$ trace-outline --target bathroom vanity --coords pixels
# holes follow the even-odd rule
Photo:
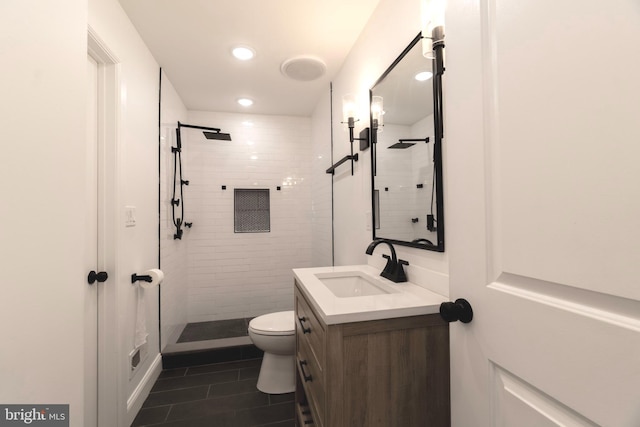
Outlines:
[[[410,283],[397,284],[376,275],[380,273],[370,266],[321,267],[295,270],[296,352],[297,381],[296,390],[297,425],[329,427],[450,426],[449,363],[449,326],[438,314],[439,305],[447,298]]]

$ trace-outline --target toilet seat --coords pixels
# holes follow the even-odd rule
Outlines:
[[[294,311],[285,311],[281,312],[271,313],[256,317],[249,322],[249,328],[255,333],[260,335],[279,336],[293,335],[295,332],[295,316]]]

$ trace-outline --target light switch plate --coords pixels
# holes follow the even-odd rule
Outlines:
[[[135,206],[125,206],[125,227],[135,227],[136,225],[136,210]]]

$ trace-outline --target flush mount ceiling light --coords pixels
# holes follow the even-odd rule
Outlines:
[[[281,66],[281,71],[283,75],[297,81],[312,81],[317,79],[324,75],[326,71],[326,66],[324,62],[317,58],[309,56],[298,56],[284,61]]]
[[[416,74],[414,78],[418,81],[425,81],[429,79],[433,76],[432,72],[428,71],[424,71]]]
[[[238,59],[244,61],[252,59],[255,55],[255,51],[251,48],[247,46],[238,46],[234,48],[233,47],[232,52],[233,56]]]
[[[242,105],[240,106],[248,107],[252,105],[253,105],[253,100],[252,100],[248,98],[241,98],[237,100],[238,104]]]

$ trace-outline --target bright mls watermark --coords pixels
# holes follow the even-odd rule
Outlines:
[[[20,405],[15,404],[11,405],[0,405],[0,427],[11,426],[23,426],[28,425],[42,427],[69,427],[69,405],[65,404],[47,405],[34,405],[28,404]]]

